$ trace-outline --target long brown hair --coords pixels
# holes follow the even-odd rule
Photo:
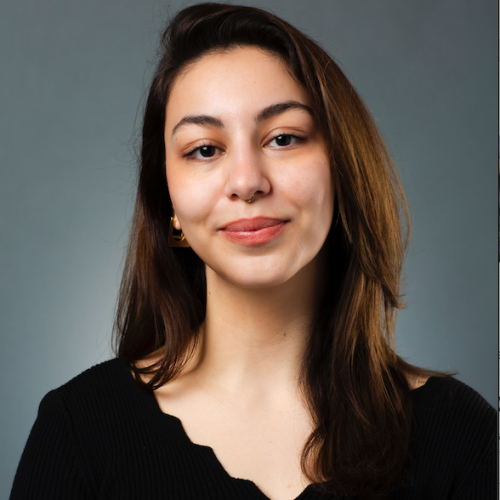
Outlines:
[[[172,86],[181,71],[208,53],[244,46],[257,46],[280,57],[292,75],[306,91],[330,156],[335,202],[333,222],[325,244],[326,263],[324,292],[317,305],[315,319],[303,365],[303,387],[314,428],[303,450],[302,467],[307,477],[326,491],[372,499],[381,498],[402,483],[403,467],[408,458],[412,424],[412,394],[406,377],[431,374],[410,365],[397,356],[394,349],[394,328],[397,310],[402,308],[400,282],[408,231],[408,212],[401,186],[386,148],[372,118],[355,90],[332,58],[314,42],[292,26],[266,11],[248,7],[208,3],[185,8],[173,18],[162,37],[160,57],[145,106],[137,199],[117,311],[115,334],[117,354],[128,361],[138,380],[147,390],[154,390],[177,375],[193,351],[206,309],[205,265],[192,250],[171,248],[167,245],[168,225],[173,211],[166,180],[164,130],[167,103]],[[139,367],[136,363],[162,346],[164,356],[150,367]],[[140,382],[144,373],[152,375],[147,383]]]

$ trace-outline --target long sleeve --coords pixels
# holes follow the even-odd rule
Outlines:
[[[80,460],[69,415],[62,400],[56,391],[52,391],[45,396],[40,405],[37,419],[33,427],[22,456],[14,481],[10,500],[55,500],[59,499],[88,500],[94,498]]]
[[[477,401],[466,410],[470,416],[469,420],[464,422],[459,431],[471,437],[463,453],[468,463],[467,467],[469,474],[462,474],[452,497],[455,500],[464,500],[489,499],[493,500],[497,498],[497,415],[496,411],[477,394],[473,393],[470,397]]]
[[[484,459],[479,465],[478,469],[474,478],[465,486],[463,491],[457,492],[454,498],[462,500],[466,500],[489,499],[493,500],[497,498],[497,479],[496,456],[496,444],[494,443],[490,448]]]
[[[447,435],[453,438],[448,445],[448,460],[450,469],[449,476],[455,480],[454,484],[450,486],[450,499],[457,500],[496,500],[497,480],[496,460],[497,438],[497,412],[476,392],[469,387],[457,381],[447,380],[450,386],[448,390],[453,394],[442,397],[442,405],[450,410],[448,417],[439,419],[445,425],[441,430],[442,435]]]
[[[424,386],[414,391],[415,397],[415,434],[407,472],[409,487],[396,491],[390,500],[494,500],[496,496],[497,482],[496,473],[497,413],[478,393],[468,386],[453,378],[432,377]]]

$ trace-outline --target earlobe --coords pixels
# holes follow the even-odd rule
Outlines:
[[[172,219],[173,220],[173,224],[175,229],[179,231],[181,230],[181,226],[180,223],[177,218],[175,214],[175,212]]]

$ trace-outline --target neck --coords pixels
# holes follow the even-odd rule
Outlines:
[[[203,378],[234,392],[245,390],[246,395],[253,391],[259,398],[275,395],[278,385],[285,390],[296,390],[300,387],[299,379],[302,362],[313,320],[317,262],[313,261],[287,282],[270,288],[248,289],[242,288],[226,280],[207,267],[207,314],[202,330],[196,369]]]

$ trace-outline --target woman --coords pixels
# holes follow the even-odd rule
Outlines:
[[[117,314],[117,359],[96,366],[45,397],[16,476],[11,498],[235,498],[308,499],[330,498],[393,499],[493,498],[496,490],[495,453],[495,411],[471,389],[452,378],[411,366],[396,355],[392,346],[396,311],[402,306],[399,286],[405,242],[402,232],[407,211],[400,185],[377,129],[356,92],[331,58],[307,37],[277,17],[255,8],[203,3],[183,10],[172,20],[163,37],[162,56],[152,83],[144,115],[138,197]]]

